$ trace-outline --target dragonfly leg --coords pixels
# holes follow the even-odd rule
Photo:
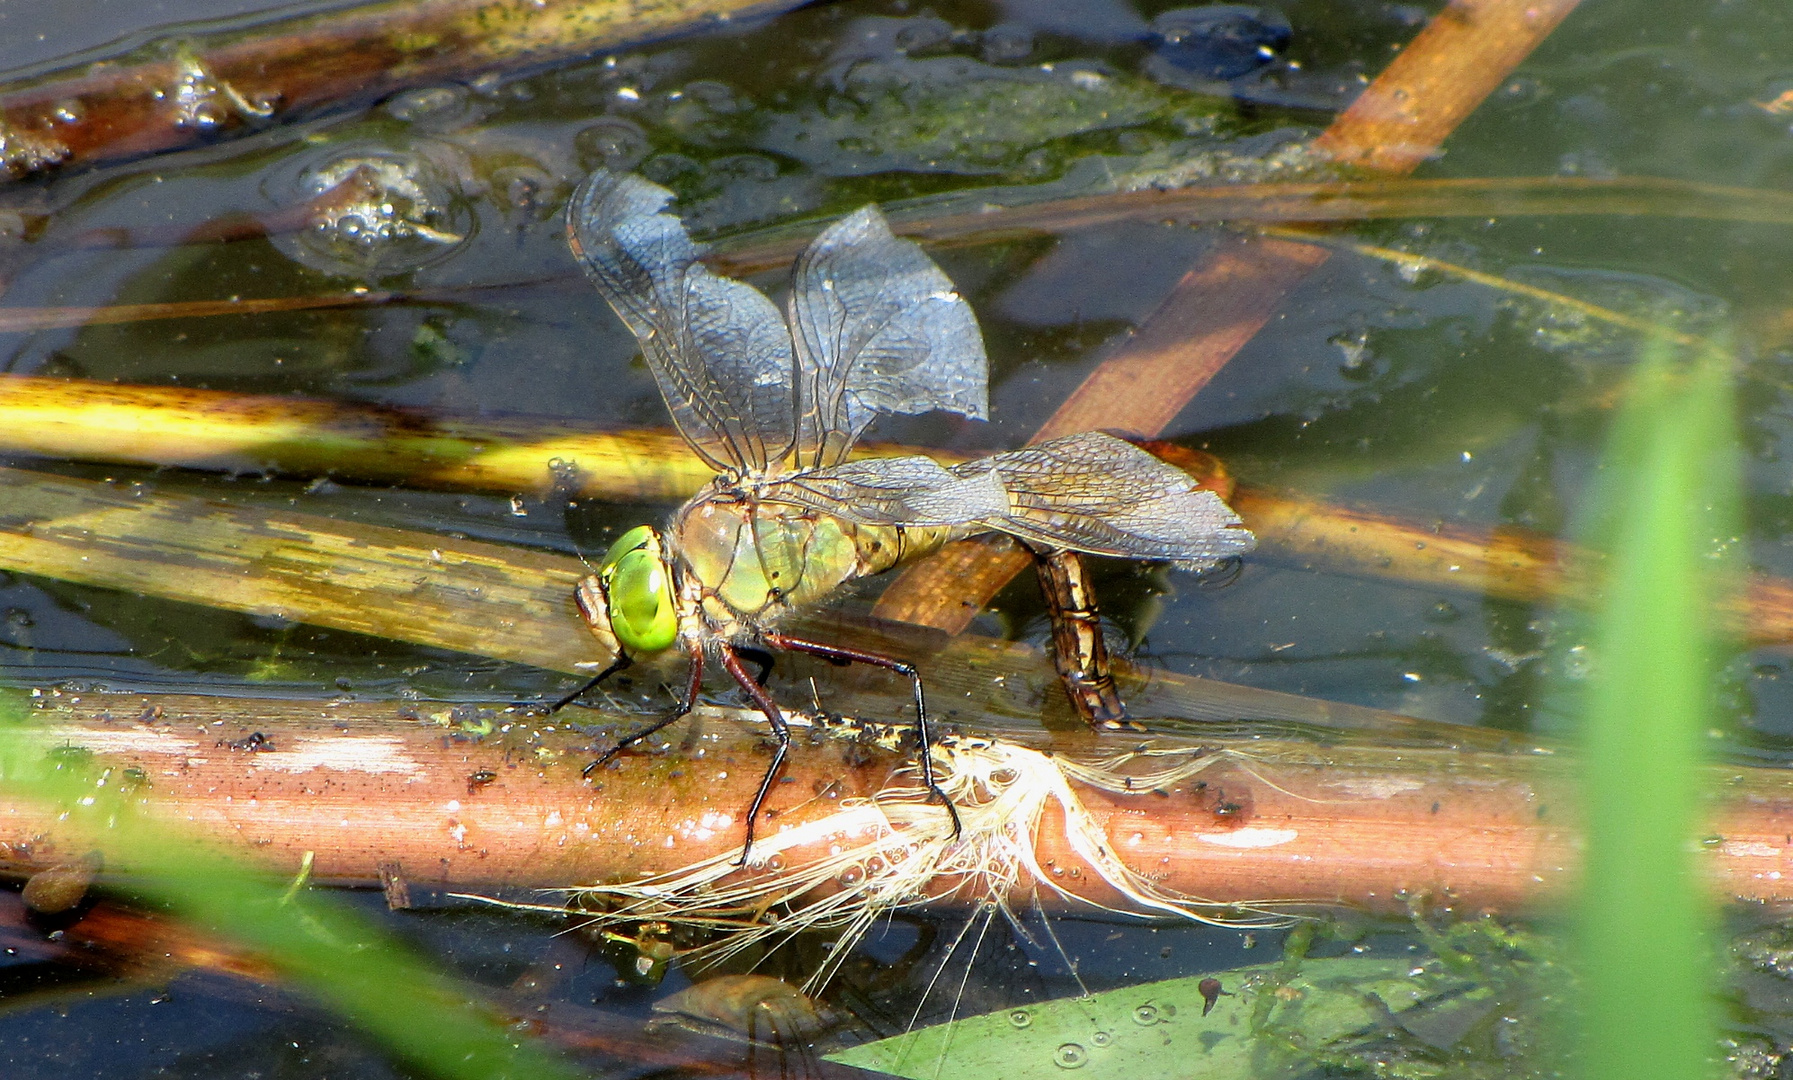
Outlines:
[[[568,705],[581,698],[614,674],[629,667],[632,661],[626,653],[619,652],[615,660],[609,665],[575,690],[554,702],[547,710],[547,715],[553,715]]]
[[[666,727],[687,715],[695,708],[702,681],[703,667],[703,654],[701,648],[687,647],[689,662],[689,678],[685,694],[676,708],[647,726],[628,735],[585,767],[582,771],[582,777],[587,777],[616,757],[625,749]]]
[[[934,742],[927,717],[922,681],[915,665],[882,655],[800,639],[777,633],[762,635],[767,644],[789,651],[803,652],[839,662],[856,662],[878,667],[906,676],[912,682],[917,718],[918,756],[923,786],[946,807],[952,822],[955,839],[961,835],[962,827],[957,809],[951,800],[936,784],[930,753]]]
[[[720,650],[722,664],[766,718],[777,741],[776,750],[751,803],[747,814],[746,837],[741,856],[735,865],[745,866],[751,851],[757,818],[773,784],[781,771],[788,752],[791,740],[789,729],[780,709],[763,687],[747,671],[737,650],[724,644]]]
[[[774,658],[771,653],[754,647],[736,645],[734,650],[741,658],[754,664],[759,669],[755,677],[756,683],[764,688],[769,678],[775,663]]]
[[[1055,665],[1072,705],[1085,721],[1098,730],[1117,730],[1129,723],[1115,685],[1095,600],[1083,560],[1076,552],[1062,551],[1036,551],[1036,568],[1051,618]]]

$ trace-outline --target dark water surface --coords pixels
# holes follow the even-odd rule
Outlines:
[[[0,215],[52,212],[48,234],[5,255],[7,307],[293,296],[366,287],[463,291],[459,302],[0,334],[5,372],[405,405],[465,416],[523,415],[616,428],[664,426],[664,409],[633,341],[579,277],[565,246],[561,206],[577,179],[599,163],[632,168],[674,189],[692,229],[718,235],[888,201],[999,184],[1075,194],[1168,177],[1195,161],[1245,180],[1301,177],[1300,149],[1411,36],[1437,5],[1290,3],[1256,14],[1264,50],[1150,36],[1165,3],[914,3],[856,0],[508,78],[447,85],[197,149],[0,189]],[[1480,284],[1340,252],[1175,420],[1166,437],[1219,454],[1242,480],[1419,520],[1568,533],[1607,425],[1609,393],[1637,356],[1638,337]],[[1580,632],[1544,606],[1367,581],[1253,557],[1238,574],[1203,577],[1117,563],[1098,569],[1105,611],[1140,663],[1456,723],[1551,734],[1566,723],[1555,686],[1574,679]],[[1422,177],[1651,176],[1781,191],[1793,176],[1793,112],[1772,107],[1793,85],[1793,11],[1770,1],[1678,5],[1615,0],[1578,10],[1464,125]],[[1729,331],[1743,357],[1750,560],[1763,571],[1793,576],[1789,288],[1793,227],[1644,216],[1512,217],[1492,215],[1355,223],[1339,237],[1427,254],[1703,335]],[[500,700],[556,693],[565,680],[530,669],[34,578],[0,574],[0,679],[14,685]],[[880,423],[871,437],[973,450],[1015,447],[1226,231],[1133,224],[1020,243],[943,249],[935,255],[976,309],[992,357],[992,423],[933,416]],[[9,1077],[400,1076],[376,1049],[299,999],[193,974],[159,988],[94,988],[62,974],[0,957],[0,993],[39,994],[0,1021],[0,1071]],[[835,1004],[873,1031],[1076,992],[1063,956],[1049,938],[996,925],[924,996],[961,914],[881,926],[840,980]],[[295,481],[69,467],[173,490],[586,553],[662,507],[590,507]],[[570,972],[556,992],[577,1003],[637,1015],[686,976],[646,989],[540,924],[483,913],[425,912],[391,920],[461,974],[499,985],[542,963]],[[1062,920],[1053,930],[1093,989],[1273,959],[1278,934]],[[414,223],[361,221],[236,242],[82,249],[57,242],[113,226],[166,235],[232,214],[269,215],[302,202],[355,162],[387,168]],[[243,16],[245,3],[0,3],[0,59],[19,70],[194,20]],[[1776,761],[1793,745],[1793,692],[1783,651],[1739,652],[1727,670],[1725,748]],[[1045,641],[1044,610],[1028,582],[1006,591],[976,629]],[[1414,943],[1390,927],[1358,943],[1395,954]]]

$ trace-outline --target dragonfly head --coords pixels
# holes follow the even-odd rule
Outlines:
[[[582,583],[577,596],[586,619],[599,627],[607,622],[619,645],[629,654],[639,656],[662,652],[676,641],[678,626],[671,568],[665,557],[660,531],[650,526],[639,526],[625,532],[606,553],[593,576]]]

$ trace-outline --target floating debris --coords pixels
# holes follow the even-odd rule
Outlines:
[[[21,897],[28,910],[40,915],[57,915],[71,910],[83,902],[97,870],[97,859],[82,861],[55,865],[33,874],[24,885]]]
[[[655,1014],[695,1020],[705,1025],[715,1025],[758,1042],[786,1044],[811,1036],[823,1028],[826,1022],[809,996],[779,979],[759,974],[730,974],[708,979],[653,1003]]]

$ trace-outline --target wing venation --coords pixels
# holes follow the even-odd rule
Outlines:
[[[894,237],[878,208],[870,205],[835,223],[814,241],[795,265],[787,312],[794,342],[799,385],[797,468],[823,468],[839,464],[874,416],[883,413],[910,414],[942,409],[980,420],[987,417],[987,361],[980,332],[970,307],[936,264],[913,242]]]
[[[988,472],[1004,487],[1010,505],[1003,515],[980,523],[1043,548],[1064,548],[1104,556],[1168,561],[1188,569],[1200,569],[1255,548],[1255,538],[1220,497],[1202,488],[1187,474],[1123,440],[1097,432],[1085,432],[966,463],[951,470],[962,477]]]
[[[807,507],[865,525],[947,526],[972,524],[1007,512],[1009,498],[994,473],[960,475],[925,456],[854,461],[828,469],[803,472],[758,488],[761,500]]]
[[[636,336],[675,424],[696,452],[720,472],[765,472],[785,459],[795,439],[794,360],[789,332],[775,305],[752,286],[713,274],[699,261],[704,249],[692,241],[678,218],[662,212],[672,193],[639,177],[599,169],[587,179],[573,198],[569,215],[569,241],[587,273],[609,305]]]

